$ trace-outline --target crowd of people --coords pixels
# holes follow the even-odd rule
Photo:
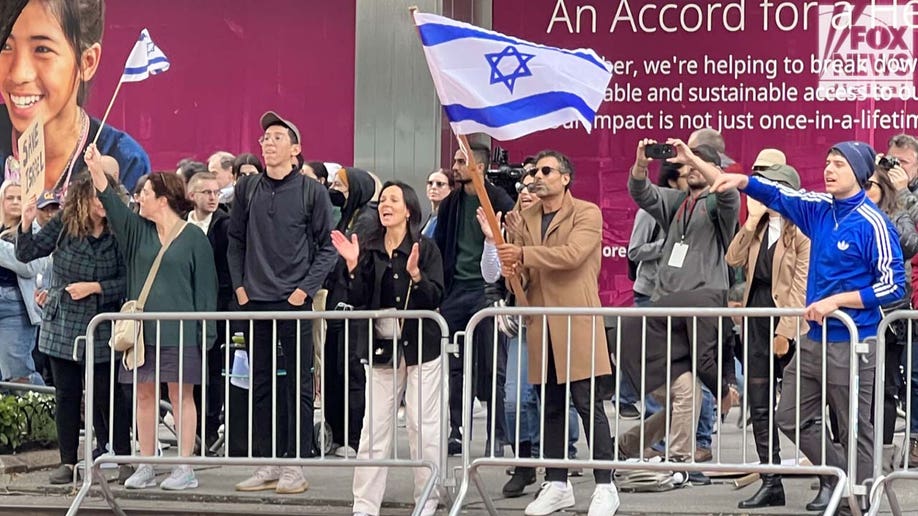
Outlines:
[[[564,154],[546,149],[526,159],[514,192],[486,181],[491,149],[477,144],[455,153],[451,169],[437,169],[426,178],[426,202],[405,182],[383,180],[363,169],[305,160],[297,124],[271,111],[261,116],[260,156],[217,151],[204,162],[182,160],[175,171],[152,172],[146,152],[127,134],[100,122],[82,108],[88,84],[99,65],[103,21],[101,1],[30,0],[0,53],[0,135],[0,156],[6,167],[0,191],[0,369],[4,381],[54,385],[61,466],[50,474],[50,483],[70,483],[77,460],[85,358],[93,356],[96,453],[131,454],[136,440],[141,457],[156,455],[160,396],[171,401],[182,458],[212,447],[226,421],[224,379],[244,356],[253,405],[253,457],[310,458],[321,452],[313,429],[317,392],[331,431],[331,451],[340,457],[388,458],[397,409],[403,406],[412,457],[437,463],[442,447],[455,456],[472,430],[463,425],[464,353],[471,352],[473,394],[486,405],[487,455],[502,456],[509,445],[516,457],[574,458],[581,428],[595,460],[664,456],[673,461],[708,461],[715,419],[739,402],[742,374],[759,461],[780,464],[779,431],[794,440],[811,461],[847,469],[846,454],[857,454],[857,481],[872,474],[873,424],[883,425],[884,466],[899,467],[893,437],[905,370],[918,389],[918,367],[905,363],[906,328],[891,327],[887,336],[885,421],[871,421],[875,344],[861,361],[858,385],[849,385],[849,331],[829,314],[840,309],[854,319],[860,340],[874,344],[882,314],[911,307],[908,261],[918,252],[918,139],[898,134],[880,157],[864,142],[840,142],[827,150],[824,193],[803,192],[799,175],[779,149],[763,149],[747,173],[727,155],[722,136],[709,128],[695,132],[687,142],[669,139],[675,155],[659,164],[657,184],[650,182],[649,140],[639,141],[626,186],[639,208],[627,255],[635,263],[634,300],[636,306],[805,308],[806,318],[752,319],[727,339],[720,318],[623,318],[620,343],[610,340],[600,319],[586,316],[485,319],[457,354],[442,354],[439,328],[431,322],[384,317],[369,325],[339,321],[263,320],[240,327],[192,320],[145,324],[125,351],[112,352],[113,326],[98,325],[90,350],[77,340],[96,314],[118,312],[127,300],[148,312],[246,311],[272,314],[351,309],[439,311],[453,335],[464,330],[473,314],[488,306],[598,307],[603,221],[599,207],[572,195],[575,167]],[[25,199],[14,142],[39,114],[44,120],[46,163],[44,193]],[[194,468],[180,464],[161,482],[150,464],[120,466],[119,477],[127,488],[180,490],[198,487]],[[234,488],[241,491],[305,492],[310,486],[300,466],[261,466]],[[576,503],[567,468],[549,468],[527,515],[549,515]],[[380,514],[387,468],[360,466],[353,478],[354,514]],[[613,515],[620,505],[611,470],[597,468],[589,515]],[[763,474],[761,489],[739,505],[745,509],[785,504],[781,478]],[[517,498],[538,479],[535,468],[516,467],[501,491]],[[620,416],[645,422],[614,436],[605,409],[614,393]],[[501,220],[501,236],[490,226],[474,185],[477,175]],[[826,476],[808,510],[825,509],[835,482]],[[449,434],[442,443],[437,437],[443,389],[448,392]],[[418,503],[430,472],[417,469],[414,494]],[[904,460],[918,467],[918,440],[913,440]],[[433,515],[440,500],[436,491],[420,510]],[[850,392],[860,397],[859,414],[847,414]],[[847,450],[846,434],[857,425],[857,450]],[[822,450],[822,434],[828,425],[836,442]],[[740,221],[741,191],[747,194],[747,219]],[[918,407],[911,407],[911,430],[918,433]],[[519,280],[522,290],[513,293],[507,284]],[[822,382],[832,386],[821,400]],[[832,417],[821,421],[825,403]]]

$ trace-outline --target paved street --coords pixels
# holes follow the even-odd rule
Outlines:
[[[237,493],[232,486],[249,475],[249,467],[200,467],[197,472],[201,487],[188,492],[168,493],[158,489],[127,491],[113,483],[117,496],[130,509],[154,509],[185,514],[192,510],[198,514],[246,514],[257,513],[350,515],[352,468],[344,467],[306,469],[312,487],[304,494],[291,496],[260,493]],[[622,506],[619,514],[757,514],[782,515],[813,514],[803,510],[803,506],[814,496],[812,476],[785,479],[787,506],[744,512],[736,510],[736,502],[753,494],[756,484],[737,491],[732,487],[732,478],[714,478],[712,485],[687,487],[663,493],[622,493]],[[28,506],[32,504],[66,506],[71,499],[69,486],[47,486],[48,470],[2,475],[0,489],[6,496],[0,497],[0,505]],[[410,514],[413,482],[411,474],[407,469],[391,469],[383,515]],[[515,499],[500,498],[500,488],[507,479],[502,466],[483,470],[484,483],[490,491],[501,514],[520,514],[533,495]],[[743,443],[742,431],[736,426],[735,410],[718,434],[723,462],[736,462],[741,458]],[[571,513],[586,513],[593,485],[589,469],[585,476],[572,479],[578,504]],[[918,490],[916,484],[901,483],[897,491],[907,514],[918,515]],[[486,515],[479,495],[472,489],[463,514]],[[404,429],[399,429],[399,456],[407,456],[408,449]],[[484,449],[483,420],[472,449],[479,453]],[[754,457],[750,431],[745,438],[749,461]],[[785,440],[785,458],[793,457],[793,450]],[[86,507],[98,507],[98,498],[91,498]],[[42,460],[53,463],[54,454],[45,453]],[[451,458],[451,467],[459,467],[459,458]],[[526,492],[534,494],[538,486],[532,485]],[[327,459],[344,465],[343,458]],[[586,449],[581,442],[580,453],[586,456]],[[159,478],[165,478],[167,471],[163,469]],[[441,506],[441,515],[447,512]]]

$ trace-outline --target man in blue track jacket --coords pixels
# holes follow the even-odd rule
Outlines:
[[[799,447],[814,464],[823,464],[820,419],[823,404],[827,403],[838,418],[841,446],[827,441],[824,462],[846,470],[847,440],[851,425],[848,408],[850,387],[857,389],[859,403],[857,426],[857,483],[871,476],[874,429],[870,419],[875,368],[875,346],[878,324],[881,319],[880,306],[903,297],[906,291],[904,264],[896,230],[888,219],[865,195],[864,186],[874,170],[875,152],[863,142],[842,142],[829,149],[824,175],[826,193],[804,193],[758,177],[730,174],[719,176],[711,189],[715,191],[738,188],[795,223],[812,241],[805,316],[813,324],[784,373],[784,383],[776,417],[779,428],[791,439],[795,437],[797,413],[801,414]],[[849,331],[838,320],[825,318],[835,310],[841,310],[854,320],[860,341],[869,343],[869,351],[859,360],[859,385],[849,386],[850,361]],[[820,493],[806,509],[824,510],[835,484],[832,480],[822,479]],[[821,400],[823,356],[826,360],[826,401]],[[828,335],[824,354],[822,345],[823,324]],[[799,412],[796,404],[799,389]],[[797,375],[798,366],[800,370],[799,386]]]

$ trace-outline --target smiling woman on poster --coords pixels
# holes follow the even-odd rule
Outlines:
[[[18,178],[17,139],[39,114],[44,120],[45,160],[46,164],[44,189],[65,190],[78,171],[84,169],[83,150],[99,129],[100,121],[90,117],[83,108],[90,82],[98,68],[102,53],[101,42],[104,24],[104,0],[30,0],[13,26],[11,34],[0,52],[0,92],[5,106],[0,106],[0,162],[4,163],[4,178]],[[150,171],[150,163],[147,154],[135,140],[125,133],[106,125],[102,129],[97,145],[102,154],[114,157],[120,165],[120,180],[130,192],[140,176]]]

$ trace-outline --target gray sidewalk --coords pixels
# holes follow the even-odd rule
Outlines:
[[[172,506],[203,512],[218,514],[250,514],[254,513],[350,515],[352,469],[343,458],[327,458],[343,467],[306,468],[306,473],[312,487],[303,495],[283,496],[270,492],[242,493],[233,490],[233,485],[248,476],[251,470],[243,467],[202,467],[197,469],[200,488],[184,492],[172,493],[156,489],[128,491],[112,482],[115,495],[129,508],[147,508]],[[787,506],[743,512],[736,508],[737,502],[753,494],[759,483],[740,490],[732,488],[732,479],[714,478],[712,485],[684,488],[662,493],[621,493],[622,503],[619,514],[747,514],[792,515],[815,514],[802,509],[815,494],[813,477],[793,477],[784,480],[787,499]],[[48,469],[0,476],[0,505],[49,504],[65,507],[72,498],[71,486],[51,486],[47,484]],[[394,468],[390,470],[386,501],[382,513],[388,515],[410,514],[412,505],[413,476],[407,469]],[[501,514],[519,514],[538,489],[537,485],[529,486],[524,497],[504,500],[499,491],[508,478],[502,466],[482,470],[483,479]],[[735,424],[737,411],[733,411],[715,439],[715,459],[719,441],[723,462],[738,462],[742,457],[743,433]],[[593,486],[591,471],[587,470],[585,476],[572,478],[578,505],[567,513],[585,513],[588,508]],[[913,485],[900,482],[896,491],[907,514],[918,515],[918,481]],[[474,487],[466,500],[464,514],[475,515],[487,514]],[[484,448],[484,420],[475,425],[473,452],[482,453]],[[399,428],[399,456],[407,457],[408,449],[404,428]],[[754,459],[750,430],[746,435],[747,461]],[[794,457],[794,448],[784,439],[782,455],[786,458]],[[457,456],[450,459],[451,475],[461,463]],[[99,507],[99,498],[91,497],[86,507]],[[588,456],[584,442],[579,445],[581,457]],[[165,478],[168,469],[162,469],[160,478]],[[446,514],[446,505],[441,505],[440,514]],[[634,423],[622,422],[623,430]],[[26,462],[24,455],[17,460]],[[442,499],[444,504],[452,500]],[[106,473],[113,476],[113,470]]]

